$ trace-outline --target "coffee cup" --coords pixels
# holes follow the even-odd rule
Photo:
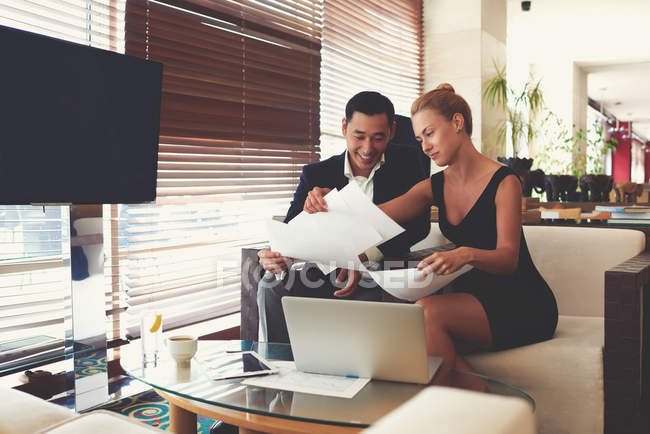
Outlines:
[[[197,351],[197,340],[195,337],[188,335],[173,335],[165,338],[165,344],[172,358],[180,365],[184,366],[189,365],[190,361]]]

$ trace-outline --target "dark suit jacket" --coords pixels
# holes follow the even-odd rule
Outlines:
[[[429,176],[425,173],[415,149],[411,147],[389,143],[385,152],[385,162],[374,174],[374,184],[373,203],[378,204],[386,202],[405,193],[415,184]],[[348,181],[344,174],[345,152],[341,154],[320,162],[305,165],[296,191],[285,219],[285,223],[291,220],[302,211],[308,192],[316,187],[335,189],[340,189],[346,186]],[[398,256],[408,252],[412,245],[428,235],[430,228],[430,212],[428,211],[412,220],[402,224],[406,231],[394,238],[378,246],[385,256]]]

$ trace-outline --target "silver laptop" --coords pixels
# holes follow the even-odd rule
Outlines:
[[[412,304],[308,298],[284,296],[282,300],[292,350],[297,369],[306,372],[344,376],[353,376],[384,380],[426,384],[430,382],[441,363],[443,358],[427,356],[423,312],[421,306]]]

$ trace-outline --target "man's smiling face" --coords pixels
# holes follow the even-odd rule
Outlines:
[[[386,113],[381,113],[373,115],[367,115],[363,113],[355,111],[352,116],[349,122],[343,119],[343,134],[346,138],[349,161],[354,175],[368,177],[375,165],[380,161],[383,154],[392,135],[392,125],[388,122],[388,117]]]

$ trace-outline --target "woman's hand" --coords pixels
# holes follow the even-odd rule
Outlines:
[[[470,262],[471,258],[469,251],[466,247],[460,247],[453,250],[444,252],[437,252],[424,259],[418,264],[417,269],[421,271],[424,277],[434,272],[437,275],[444,275],[451,274]]]
[[[308,194],[304,204],[303,210],[308,213],[311,214],[319,212],[327,212],[327,203],[325,200],[324,196],[331,191],[331,189],[318,187],[314,187]]]

